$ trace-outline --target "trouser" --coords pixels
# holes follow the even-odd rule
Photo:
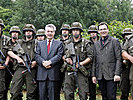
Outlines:
[[[74,100],[74,93],[76,88],[78,88],[79,92],[79,96],[80,100],[87,100],[87,94],[89,91],[89,87],[88,86],[89,82],[88,84],[88,78],[83,75],[83,74],[79,72],[78,71],[76,76],[73,72],[65,72],[64,88],[65,98],[65,100]]]
[[[7,69],[6,67],[5,74],[5,81],[6,79],[5,84],[6,89],[5,92],[5,98],[4,96],[5,100],[8,100],[7,96],[8,98],[8,92],[10,84],[12,79],[12,75],[10,73]],[[7,65],[9,65],[8,69],[10,70],[12,74],[14,73],[13,66],[13,65],[10,61],[9,64]]]
[[[5,88],[6,90],[5,85],[5,69],[1,69],[0,72],[0,100],[5,100],[5,97],[4,99],[5,96],[4,97],[5,94]]]
[[[92,77],[90,75],[89,77],[89,100],[96,100],[96,83],[95,85],[92,81]]]
[[[59,89],[59,81],[56,81],[46,80],[44,81],[39,81],[39,100],[60,100],[60,92],[58,91]]]
[[[121,86],[120,84],[121,88],[122,95],[121,96],[121,100],[128,100],[129,93],[130,87],[130,82],[129,77],[130,69],[128,68],[123,68],[121,76]]]
[[[116,95],[117,87],[117,83],[113,81],[115,80],[109,80],[101,79],[103,80],[99,80],[98,82],[102,95],[102,100],[116,100]]]
[[[22,87],[24,84],[25,83],[26,84],[27,94],[27,100],[35,100],[34,94],[36,90],[37,84],[33,82],[33,78],[35,77],[36,70],[34,69],[30,70],[32,71],[32,76],[28,71],[23,74],[22,75],[22,71],[26,70],[26,68],[20,67],[18,67],[14,74],[12,81],[11,88],[10,93],[11,91],[11,100],[20,100],[19,97],[19,96],[21,93]]]

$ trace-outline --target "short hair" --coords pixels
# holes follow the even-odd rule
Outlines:
[[[54,24],[47,24],[45,27],[45,31],[47,27],[50,27],[54,29],[55,32],[56,30],[56,28]]]
[[[99,26],[104,25],[106,25],[108,29],[108,24],[106,22],[102,22],[98,25],[98,29],[99,31]]]

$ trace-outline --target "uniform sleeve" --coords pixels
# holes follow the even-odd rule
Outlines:
[[[90,58],[91,62],[93,59],[93,49],[91,45],[90,46],[89,41],[86,46],[87,53],[87,57]]]

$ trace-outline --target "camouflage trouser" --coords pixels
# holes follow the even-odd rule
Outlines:
[[[122,94],[121,96],[121,100],[128,100],[129,93],[130,89],[130,84],[129,75],[130,69],[125,67],[123,67],[123,72],[122,70],[121,77],[120,86]]]
[[[88,80],[89,79],[82,74],[83,73],[78,72],[76,76],[72,73],[70,72],[65,72],[64,88],[65,98],[65,100],[74,100],[74,93],[77,86],[77,89],[78,87],[79,93],[80,100],[87,100],[87,94],[89,91],[88,83],[89,85]]]
[[[5,92],[5,70],[1,69],[3,70],[0,70],[0,100],[5,100],[4,96]]]
[[[130,73],[129,77],[130,81],[130,85],[131,95],[133,99],[133,63],[130,69]]]
[[[27,68],[23,68],[19,67],[15,72],[12,80],[11,88],[10,93],[11,91],[11,100],[20,100],[20,98],[19,97],[21,93],[22,87],[24,84],[25,83],[26,84],[27,94],[27,100],[35,100],[34,94],[36,90],[37,84],[34,84],[32,80],[31,73],[30,75],[28,71],[23,74],[22,75],[22,71],[23,71]],[[35,77],[35,72],[37,71],[33,70],[32,71],[32,76]]]

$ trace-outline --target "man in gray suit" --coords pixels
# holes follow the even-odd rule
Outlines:
[[[116,100],[117,81],[120,81],[121,61],[122,63],[121,52],[121,47],[119,42],[118,39],[112,37],[108,35],[109,31],[108,26],[105,22],[101,22],[98,26],[98,31],[100,34],[100,38],[94,45],[94,60],[92,70],[92,80],[96,85],[96,79],[98,80],[98,84],[99,84],[102,95],[102,99],[105,100]]]
[[[61,67],[59,62],[60,62],[61,59],[63,54],[63,47],[62,42],[59,41],[54,39],[55,31],[56,31],[56,27],[52,24],[49,24],[45,26],[45,32],[47,39],[43,41],[39,42],[38,43],[36,50],[35,58],[39,65],[38,68],[37,79],[39,82],[39,100],[57,100],[61,99],[59,97],[60,93],[58,89],[59,87],[60,73],[59,75],[60,67]]]

